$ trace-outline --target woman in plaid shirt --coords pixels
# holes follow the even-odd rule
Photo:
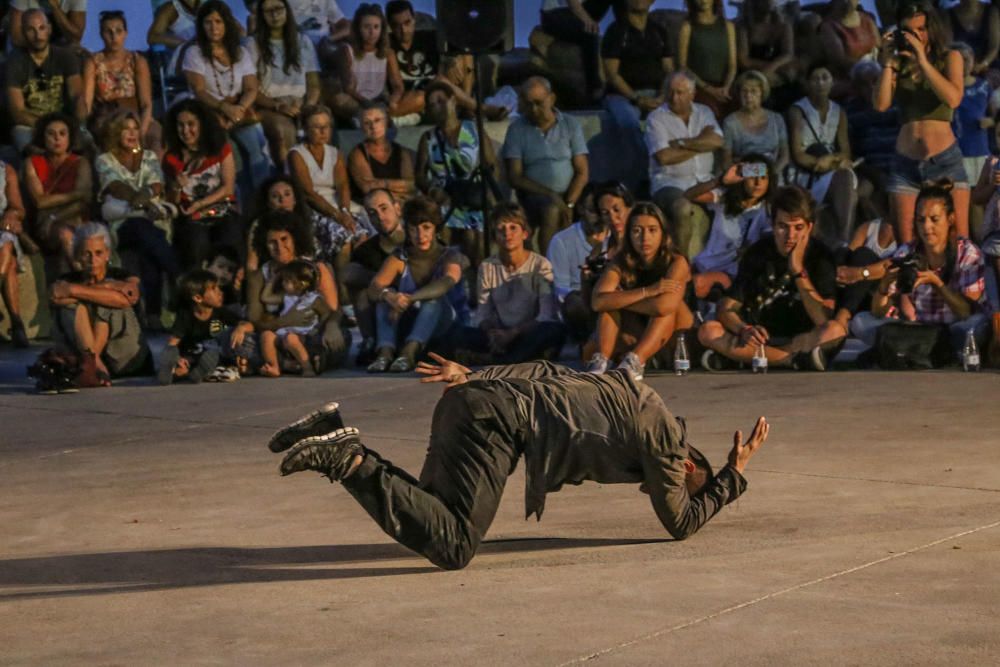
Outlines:
[[[900,268],[889,268],[872,299],[871,312],[859,313],[850,324],[852,333],[869,345],[874,345],[877,328],[894,319],[949,326],[953,348],[960,352],[968,331],[974,331],[978,344],[984,344],[989,331],[988,304],[985,294],[985,264],[980,250],[970,239],[956,236],[955,209],[951,194],[951,184],[948,180],[922,186],[916,201],[914,222],[918,240],[899,246],[893,259],[911,257],[916,261],[917,277],[911,292],[901,293],[897,286]]]

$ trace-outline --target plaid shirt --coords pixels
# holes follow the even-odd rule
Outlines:
[[[951,277],[947,284],[949,289],[964,296],[978,306],[978,310],[985,310],[987,306],[985,294],[985,266],[982,254],[977,246],[967,238],[961,237],[957,241],[957,260]],[[910,294],[915,308],[917,321],[924,323],[939,323],[950,324],[958,319],[939,292],[930,285],[920,285]],[[903,244],[897,250],[893,258],[902,258],[912,253],[914,248],[909,244]],[[932,270],[940,276],[943,268]],[[896,289],[895,283],[891,289],[891,293],[895,293]],[[896,308],[891,316],[899,316]]]

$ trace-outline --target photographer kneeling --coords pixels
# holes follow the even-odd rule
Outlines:
[[[851,333],[869,346],[874,346],[878,327],[895,320],[948,326],[952,348],[960,353],[968,331],[973,331],[978,345],[985,344],[990,324],[986,311],[985,284],[985,265],[981,252],[971,240],[957,235],[955,206],[951,192],[951,184],[946,181],[938,184],[925,185],[917,195],[915,225],[919,239],[911,244],[901,245],[895,253],[893,262],[872,298],[871,311],[857,314],[851,322]]]

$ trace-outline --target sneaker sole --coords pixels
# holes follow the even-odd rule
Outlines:
[[[277,453],[288,449],[304,437],[309,437],[307,433],[297,433],[297,431],[305,431],[317,425],[327,418],[339,412],[339,402],[330,402],[277,431],[269,441],[268,446],[271,451]]]
[[[324,435],[307,437],[295,443],[291,450],[286,454],[279,467],[281,475],[287,476],[310,468],[301,468],[295,465],[299,462],[295,459],[303,450],[316,445],[322,445],[333,446],[339,444],[350,444],[356,446],[360,454],[361,449],[359,429],[352,427],[345,427]]]

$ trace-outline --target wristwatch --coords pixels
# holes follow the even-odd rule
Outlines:
[[[862,272],[861,272],[864,279],[866,280],[870,279],[871,275],[871,274],[870,270],[866,267],[867,268],[863,268]]]

